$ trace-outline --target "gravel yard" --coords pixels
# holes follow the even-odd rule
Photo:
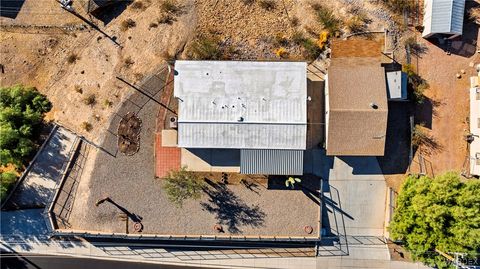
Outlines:
[[[319,202],[307,191],[286,189],[279,184],[275,189],[267,189],[260,184],[249,188],[243,185],[227,185],[211,182],[202,199],[195,201],[187,201],[182,208],[175,207],[167,198],[162,188],[163,181],[154,177],[154,141],[155,123],[159,105],[149,100],[138,113],[143,122],[140,140],[140,150],[134,156],[126,156],[118,152],[115,157],[104,151],[92,150],[88,159],[95,159],[94,163],[87,163],[79,185],[72,212],[69,219],[71,229],[110,232],[125,232],[125,223],[118,216],[121,210],[129,212],[132,217],[130,221],[130,231],[133,230],[133,218],[141,219],[146,234],[189,235],[210,235],[219,234],[212,228],[216,224],[221,224],[224,230],[223,234],[261,236],[275,235],[280,236],[316,236],[318,232]],[[106,196],[110,197],[114,203],[104,203],[97,207],[94,202]],[[103,144],[106,148],[111,143],[112,136],[108,134]],[[309,235],[303,230],[306,225],[313,227],[313,233]],[[308,186],[315,191],[315,186]],[[115,130],[114,125],[108,129]],[[113,120],[112,125],[117,123]]]

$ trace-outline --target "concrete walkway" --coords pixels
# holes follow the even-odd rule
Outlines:
[[[31,168],[27,173],[25,177],[19,184],[10,198],[5,205],[5,209],[21,209],[40,208],[45,207],[53,193],[57,182],[59,181],[65,165],[69,158],[76,138],[74,134],[59,126],[53,133],[45,146],[34,161]]]

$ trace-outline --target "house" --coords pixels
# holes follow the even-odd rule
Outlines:
[[[480,176],[480,88],[476,87],[470,88],[470,133],[472,134],[473,140],[470,144],[470,175]]]
[[[325,89],[326,147],[327,155],[344,156],[384,156],[388,111],[386,73],[382,51],[384,40],[369,40],[360,38],[334,41],[331,47],[331,64],[328,70]]]
[[[307,124],[307,91],[306,62],[265,62],[231,61],[175,61],[174,96],[178,101],[177,144],[182,150],[182,164],[187,165],[191,170],[210,170],[217,165],[231,167],[229,171],[252,174],[303,175],[303,155],[306,148]],[[203,164],[195,168],[195,163]],[[208,162],[208,167],[202,163]],[[226,171],[223,167],[220,171]]]
[[[464,18],[465,0],[425,0],[424,5],[424,9],[423,30],[422,37],[429,38],[436,36],[450,38],[454,38],[462,35],[463,23]]]

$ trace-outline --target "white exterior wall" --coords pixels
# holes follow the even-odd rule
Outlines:
[[[470,145],[470,174],[480,176],[480,116],[480,100],[477,100],[477,92],[480,92],[480,88],[471,88],[470,91],[470,131],[474,136],[474,141]]]

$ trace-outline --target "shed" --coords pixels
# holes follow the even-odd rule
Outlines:
[[[422,35],[424,38],[428,38],[438,34],[439,35],[446,36],[452,38],[462,35],[463,27],[465,0],[425,0],[424,5],[424,16],[423,23],[424,29]]]

